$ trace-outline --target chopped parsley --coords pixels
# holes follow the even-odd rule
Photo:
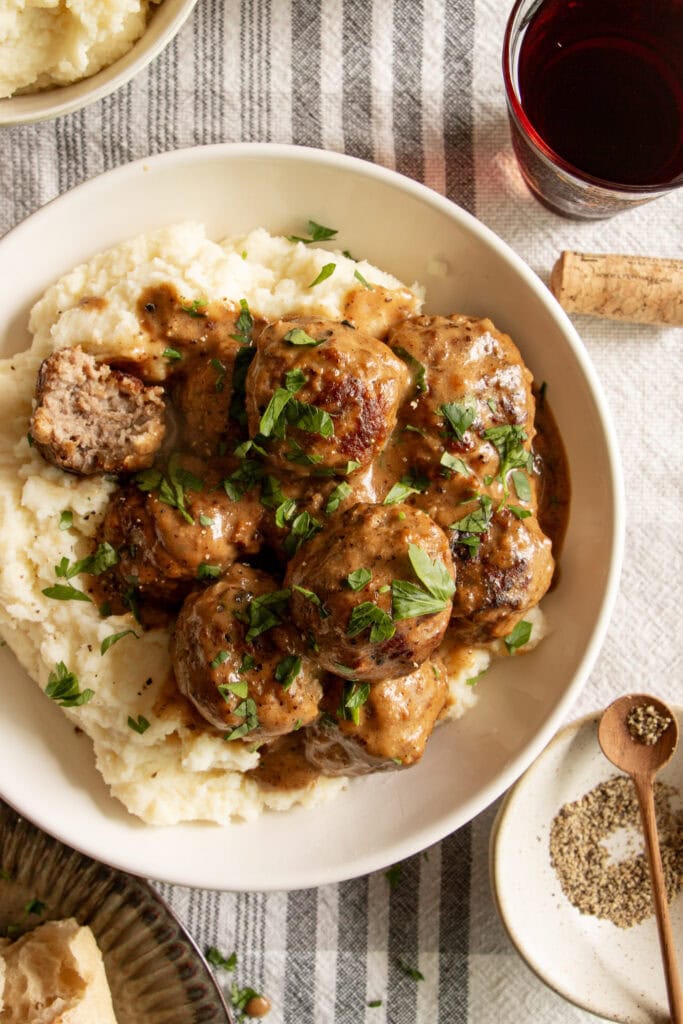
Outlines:
[[[447,452],[443,452],[440,461],[440,465],[444,467],[447,471],[446,475],[450,475],[450,471],[465,476],[470,476],[471,472],[466,464],[462,459]]]
[[[336,237],[338,230],[326,227],[312,220],[308,220],[308,227],[309,237],[295,236],[297,235],[287,236],[288,240],[292,242],[301,242],[306,245],[317,242],[327,241]]]
[[[205,298],[194,299],[189,305],[181,305],[180,307],[183,312],[194,318],[201,318],[206,316],[206,313],[201,311],[208,305],[208,300]]]
[[[226,958],[220,952],[214,945],[206,949],[206,958],[209,963],[216,967],[220,967],[228,971],[234,971],[237,963],[237,956],[235,951]]]
[[[242,660],[238,669],[238,674],[243,674],[248,671],[255,669],[257,664],[255,658],[250,654],[245,654],[242,659]]]
[[[302,660],[300,656],[292,655],[288,655],[279,661],[275,669],[275,678],[282,686],[287,691],[301,671],[302,664]]]
[[[170,347],[168,347],[163,350],[162,356],[172,362],[182,360],[183,356],[179,351]]]
[[[277,591],[273,591],[252,599],[249,603],[248,610],[245,617],[248,627],[245,638],[247,643],[251,643],[257,637],[282,622],[281,615],[290,595],[289,588]]]
[[[317,339],[312,337],[300,328],[294,328],[285,334],[283,340],[294,346],[311,346],[316,347],[320,345],[326,340],[325,338]]]
[[[326,280],[333,274],[336,268],[336,263],[326,263],[321,269],[317,276],[308,286],[308,288],[312,288]]]
[[[217,392],[222,392],[225,386],[226,366],[222,361],[215,357],[210,359],[210,364],[216,373],[216,378],[214,384],[214,390]]]
[[[283,438],[285,433],[285,423],[282,415],[287,405],[306,382],[305,376],[301,370],[288,371],[285,377],[285,387],[277,388],[271,397],[259,423],[259,433],[264,437],[274,436]]]
[[[310,539],[322,529],[322,523],[313,517],[306,511],[296,515],[292,522],[290,532],[283,542],[283,548],[286,554],[290,557],[296,553],[303,543]]]
[[[247,417],[245,405],[245,385],[247,372],[256,352],[255,346],[245,345],[237,352],[232,371],[232,393],[229,410],[230,418],[241,425],[246,425]]]
[[[137,639],[139,639],[139,635],[132,629],[129,628],[110,635],[103,639],[100,650],[102,656],[107,653],[108,650],[121,639],[128,635],[132,635]]]
[[[532,468],[533,456],[523,447],[523,443],[527,438],[527,434],[521,426],[508,424],[494,427],[485,430],[483,436],[493,444],[499,454],[499,471],[497,477],[503,485],[503,492],[506,497],[508,493],[507,477],[511,470],[523,468],[530,472]]]
[[[296,514],[297,505],[295,500],[290,498],[283,501],[279,504],[275,510],[275,522],[278,527],[282,529],[286,528],[288,523]]]
[[[285,456],[287,460],[293,463],[301,465],[316,465],[322,461],[323,456],[312,453],[307,453],[298,442],[293,439],[287,439],[288,450]]]
[[[262,477],[264,472],[263,466],[254,459],[244,459],[235,471],[222,481],[223,488],[230,499],[234,501],[238,500],[248,491],[255,487]]]
[[[225,701],[229,702],[234,695],[241,700],[248,698],[248,685],[247,681],[236,681],[225,684],[217,685],[217,689]]]
[[[360,568],[347,575],[346,582],[350,589],[354,591],[358,591],[364,588],[369,583],[372,578],[372,571],[366,568]]]
[[[340,719],[345,720],[352,721],[355,725],[359,725],[360,719],[360,709],[368,700],[370,693],[370,684],[366,683],[346,682],[344,685],[337,714]]]
[[[442,560],[432,560],[423,549],[416,545],[409,544],[409,559],[414,572],[420,582],[420,586],[408,581],[396,580],[392,582],[392,613],[395,621],[445,611],[455,592],[455,585]]]
[[[488,530],[492,515],[492,499],[487,495],[479,495],[479,507],[473,512],[450,525],[449,529],[458,531],[457,543],[462,544],[469,548],[471,555],[477,555],[481,542],[481,535]]]
[[[444,417],[448,426],[458,441],[462,441],[466,432],[472,424],[476,416],[476,406],[473,400],[468,400],[462,403],[455,402],[441,405],[439,410]]]
[[[416,981],[424,981],[424,976],[418,969],[407,964],[400,958],[396,958],[395,961],[397,967],[407,976]]]
[[[422,363],[403,347],[399,346],[393,349],[394,353],[400,357],[406,364],[413,374],[415,393],[419,394],[428,392],[428,386],[426,382],[426,367]]]
[[[382,1006],[383,1004],[381,999],[374,999],[367,1003],[368,1008],[377,1008]]]
[[[509,505],[505,507],[507,507],[514,515],[517,519],[523,519],[531,516],[532,512],[519,506],[513,505]]]
[[[59,528],[61,531],[65,531],[71,528],[73,524],[73,512],[69,510],[63,510],[60,515]]]
[[[197,573],[197,579],[214,579],[220,576],[221,568],[219,565],[214,565],[206,563],[202,563],[198,566]]]
[[[143,715],[138,715],[136,720],[132,716],[128,716],[127,723],[132,730],[141,735],[151,726],[149,722]]]
[[[143,492],[158,491],[158,500],[178,510],[182,516],[191,526],[196,522],[187,510],[185,502],[185,490],[202,491],[203,484],[201,480],[188,470],[180,466],[178,453],[174,453],[169,460],[165,475],[157,469],[143,470],[135,475],[135,482]]]
[[[354,277],[368,290],[374,290],[374,286],[367,281],[357,268],[354,272]]]
[[[57,584],[41,590],[46,597],[53,599],[65,601],[70,600],[74,600],[92,603],[92,600],[89,595],[70,584]]]
[[[319,596],[315,592],[297,585],[293,585],[292,589],[300,594],[318,608],[321,619],[328,617],[330,613],[323,604]]]
[[[231,741],[239,739],[256,729],[259,724],[256,705],[252,698],[248,698],[240,702],[232,712],[233,715],[244,720],[243,722],[224,736],[225,741]]]
[[[340,482],[329,495],[325,508],[325,514],[329,515],[337,511],[340,505],[352,492],[351,486],[345,482]]]
[[[532,497],[530,481],[527,475],[521,469],[517,469],[510,474],[516,493],[520,501],[530,502]]]
[[[69,671],[63,661],[56,664],[55,669],[48,677],[48,684],[45,690],[46,695],[53,700],[60,706],[68,708],[77,707],[89,702],[94,695],[94,691],[90,689],[80,690],[79,682],[74,673]]]
[[[247,302],[244,298],[240,300],[240,307],[241,311],[236,323],[236,333],[230,336],[232,339],[237,341],[244,346],[250,346],[252,341],[252,335],[254,324],[254,320]]]
[[[429,482],[426,477],[414,476],[409,474],[401,477],[400,481],[394,484],[385,498],[383,504],[388,505],[403,502],[406,498],[412,494],[424,492],[429,487]]]
[[[532,623],[522,620],[516,624],[512,631],[503,639],[508,652],[511,656],[517,649],[527,644],[531,636],[532,630]]]
[[[227,661],[229,657],[229,653],[225,650],[221,650],[210,662],[210,668],[215,669]]]
[[[367,601],[354,607],[348,622],[346,635],[351,638],[357,636],[366,630],[370,628],[370,643],[379,643],[391,638],[395,632],[395,627],[390,616],[373,602]]]
[[[200,514],[199,519],[200,525],[204,527],[209,527],[213,526],[215,522],[213,518],[204,514]]]

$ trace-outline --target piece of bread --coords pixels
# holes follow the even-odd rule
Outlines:
[[[101,954],[91,929],[80,926],[75,919],[49,921],[10,944],[0,948],[0,1024],[116,1024],[112,1003]]]

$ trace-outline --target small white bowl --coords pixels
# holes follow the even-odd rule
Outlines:
[[[124,56],[95,74],[72,84],[0,99],[0,126],[10,126],[36,122],[53,118],[70,113],[94,102],[111,93],[126,83],[153,60],[178,32],[198,0],[164,0],[157,8],[152,11],[149,23],[144,33]]]
[[[565,896],[550,861],[549,842],[552,820],[564,804],[576,801],[600,783],[621,773],[601,753],[597,738],[599,714],[587,716],[561,730],[508,794],[498,813],[490,838],[490,874],[494,900],[510,939],[530,968],[550,987],[571,1002],[595,1015],[624,1024],[663,1024],[670,1020],[655,917],[627,929],[578,911]],[[683,793],[683,758],[679,753],[656,778]],[[683,895],[679,894],[670,907],[673,931],[679,954],[683,949]],[[679,723],[683,726],[683,707],[674,707]]]

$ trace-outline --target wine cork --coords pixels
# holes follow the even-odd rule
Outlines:
[[[683,326],[683,260],[612,254],[592,254],[563,251],[553,267],[550,284],[552,292],[566,311],[632,322]]]

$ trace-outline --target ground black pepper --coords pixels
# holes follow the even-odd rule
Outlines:
[[[648,746],[656,744],[671,724],[671,718],[667,715],[663,714],[651,704],[641,704],[632,708],[627,717],[627,724],[630,734],[635,740]]]
[[[639,923],[653,914],[652,894],[647,859],[643,849],[639,810],[635,789],[629,777],[619,775],[602,782],[578,800],[563,806],[553,820],[550,835],[550,858],[565,896],[581,912],[609,920],[618,927],[627,928]],[[679,791],[662,783],[655,783],[655,804],[667,895],[670,902],[683,886],[683,810],[673,808]],[[614,836],[621,841],[622,854],[618,859],[611,853],[606,841]]]

